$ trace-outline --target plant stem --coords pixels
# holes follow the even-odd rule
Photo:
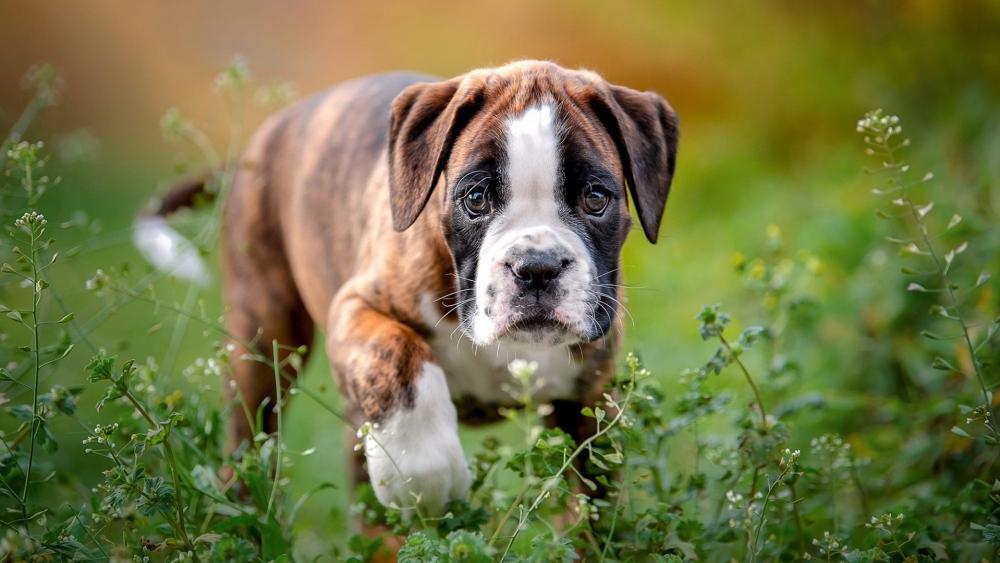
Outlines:
[[[281,391],[282,385],[280,375],[280,366],[277,340],[272,340],[272,347],[273,365],[276,390],[276,402],[272,412],[276,415],[277,429],[277,433],[275,453],[275,473],[269,498],[266,511],[265,518],[269,519],[277,492],[278,486],[280,480],[282,461],[282,445],[283,433],[282,425],[283,411]]]
[[[165,455],[171,475],[175,491],[175,507],[177,514],[177,521],[175,527],[186,547],[191,550],[193,559],[199,561],[194,546],[189,537],[186,530],[185,515],[181,493],[179,474],[176,464],[173,451],[167,435],[162,443]],[[145,420],[156,430],[161,425],[155,420],[141,403],[130,391],[126,391],[125,396]]]
[[[511,505],[500,520],[489,540],[488,545],[492,546],[499,534],[517,506],[519,506],[527,490],[527,484],[517,495]]]
[[[736,364],[737,364],[751,388],[758,408],[761,420],[761,433],[767,433],[767,416],[764,405],[762,401],[760,392],[748,370],[738,356],[733,354],[733,348],[720,332],[719,337],[721,342],[730,354]]]
[[[749,559],[751,563],[756,562],[757,551],[757,546],[759,542],[760,535],[766,521],[766,510],[768,506],[769,500],[775,488],[782,480],[788,472],[790,465],[784,468],[776,479],[769,484],[767,491],[764,497],[759,521],[753,537],[752,543],[749,547]],[[748,501],[752,503],[752,498]]]
[[[632,396],[632,391],[635,386],[634,373],[633,380],[617,414],[610,422],[597,432],[582,442],[564,462],[558,471],[545,480],[551,484],[555,479],[559,479],[577,457],[597,439],[604,435],[617,425],[626,411]],[[537,495],[532,503],[524,513],[519,517],[517,525],[500,559],[502,563],[527,519],[538,507],[546,497],[549,490],[543,484],[543,490]],[[494,535],[495,539],[497,531]]]
[[[605,561],[608,551],[611,545],[617,522],[622,499],[626,493],[626,488],[628,480],[627,463],[623,471],[623,476],[614,508],[611,524],[599,560],[602,563]]]
[[[788,485],[792,496],[791,500],[795,519],[797,536],[797,541],[799,549],[799,557],[801,558],[805,552],[802,522],[797,493],[796,491],[794,481]]]
[[[37,430],[38,416],[38,395],[41,365],[39,344],[40,344],[38,316],[38,307],[40,300],[40,293],[41,289],[38,281],[36,228],[32,225],[30,229],[30,254],[32,273],[33,294],[32,299],[32,321],[34,369],[33,395],[32,402],[32,418],[29,433],[29,454],[25,476],[25,480],[21,498],[22,507],[27,504],[36,441],[35,436]],[[27,169],[29,184],[30,182],[30,165]]]
[[[912,201],[907,196],[906,203],[912,217],[919,230],[926,249],[933,261],[944,288],[949,297],[954,318],[961,326],[963,339],[971,360],[976,377],[980,387],[987,416],[987,423],[995,439],[1000,439],[1000,430],[996,425],[989,393],[978,357],[976,349],[969,332],[969,328],[964,318],[958,311],[959,301],[952,286],[946,267],[942,265],[941,259],[928,234],[926,224]],[[887,157],[886,166],[893,171],[895,184],[906,193],[906,186],[903,180],[902,163],[897,160],[893,149],[889,142],[890,135],[885,135],[881,145]]]

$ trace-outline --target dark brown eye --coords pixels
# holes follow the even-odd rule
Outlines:
[[[480,186],[476,186],[467,192],[463,199],[464,205],[468,214],[474,217],[487,213],[489,210],[489,200],[486,187]]]
[[[610,201],[610,195],[606,190],[598,186],[587,186],[587,188],[583,194],[582,203],[584,209],[588,214],[595,215],[601,215],[607,207]]]

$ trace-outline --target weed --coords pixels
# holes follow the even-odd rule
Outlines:
[[[997,328],[989,275],[977,267],[996,258],[975,244],[985,226],[956,212],[936,221],[934,211],[952,203],[925,195],[932,175],[913,182],[899,152],[907,145],[898,118],[873,111],[857,124],[869,154],[878,158],[876,194],[890,203],[879,215],[896,221],[890,241],[912,265],[905,265],[901,314],[923,337],[913,342],[903,328],[876,332],[870,337],[919,370],[926,366],[944,378],[901,376],[914,394],[901,398],[869,389],[851,389],[844,373],[842,390],[809,386],[822,379],[815,349],[834,345],[812,326],[823,323],[824,261],[812,252],[793,250],[778,226],[768,226],[760,245],[733,255],[734,284],[746,290],[731,311],[749,311],[747,325],[718,305],[703,306],[691,327],[707,343],[703,362],[674,377],[628,353],[601,401],[581,411],[597,430],[580,442],[544,423],[554,406],[536,401],[538,365],[516,360],[509,366],[512,407],[504,410],[508,438],[490,434],[471,452],[473,483],[468,500],[450,503],[444,516],[430,517],[410,506],[380,507],[369,489],[359,491],[350,512],[401,537],[400,561],[528,561],[835,560],[863,561],[996,558],[1000,544],[1000,482],[994,477],[1000,437],[995,418]],[[0,560],[284,561],[309,559],[292,531],[309,500],[336,485],[321,480],[298,498],[289,498],[289,476],[297,460],[316,451],[294,452],[285,436],[285,413],[291,395],[313,402],[338,426],[348,424],[341,412],[320,394],[298,382],[306,351],[256,341],[243,343],[248,350],[271,349],[242,358],[268,365],[278,385],[276,432],[262,433],[261,415],[240,403],[221,404],[217,382],[230,368],[235,348],[223,344],[230,336],[194,285],[183,288],[180,304],[163,297],[164,274],[113,263],[88,264],[87,297],[98,306],[81,319],[70,308],[58,267],[83,258],[51,236],[55,225],[67,229],[89,223],[45,217],[41,208],[48,193],[62,187],[43,142],[25,140],[32,118],[57,100],[61,82],[50,66],[33,68],[25,82],[34,94],[2,143],[4,244],[0,293],[6,333],[0,334],[0,401],[5,419],[0,435]],[[250,94],[254,81],[246,61],[237,58],[213,83],[231,111],[230,139],[222,151],[179,110],[170,110],[160,123],[166,137],[180,141],[217,173],[210,181],[217,200],[195,220],[195,246],[212,249],[242,141],[244,105],[253,99],[269,105],[287,99],[293,90],[285,83]],[[94,329],[133,303],[173,330],[163,357],[140,359],[97,337]],[[311,553],[314,559],[365,561],[378,557],[393,540],[345,531]],[[223,457],[222,423],[230,409],[241,409],[257,431],[251,443]],[[210,337],[198,360],[175,368],[182,337],[193,325]],[[82,441],[84,463],[99,463],[96,471],[79,471],[58,449]],[[83,358],[89,387],[59,383],[78,380]],[[867,378],[881,378],[889,368],[872,363]],[[354,429],[359,439],[371,435],[374,425]],[[85,399],[92,388],[101,398]]]

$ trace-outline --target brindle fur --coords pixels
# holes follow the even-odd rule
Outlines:
[[[660,97],[611,86],[592,72],[566,70],[551,63],[523,62],[492,70],[481,70],[447,81],[414,74],[389,74],[350,81],[288,108],[263,125],[247,149],[225,208],[223,246],[227,323],[238,347],[241,341],[259,342],[257,353],[270,357],[272,339],[290,347],[312,344],[315,326],[326,330],[326,350],[354,422],[377,421],[395,409],[413,404],[413,383],[423,363],[434,360],[427,338],[431,331],[420,311],[421,295],[439,297],[455,290],[453,262],[442,232],[450,204],[444,189],[463,163],[488,148],[504,117],[523,110],[544,96],[555,101],[573,126],[569,142],[588,147],[628,183],[647,238],[655,239],[673,168],[673,146],[676,142],[676,117]],[[574,349],[580,372],[575,400],[558,402],[565,414],[551,417],[578,438],[591,429],[577,417],[581,405],[597,398],[611,376],[615,337],[613,330],[606,337]],[[235,360],[231,377],[234,389],[252,412],[266,401],[265,431],[274,430],[275,384],[272,369],[259,362]],[[252,436],[243,408],[234,408],[230,422],[230,449]],[[495,405],[479,405],[460,401],[459,413],[472,422],[495,417]],[[649,139],[669,139],[669,150]],[[630,220],[623,205],[623,222]]]

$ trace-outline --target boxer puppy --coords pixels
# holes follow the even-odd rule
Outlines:
[[[593,72],[568,70],[549,62],[523,61],[443,80],[415,74],[384,74],[350,81],[294,105],[266,121],[250,143],[224,206],[223,259],[228,328],[238,349],[252,341],[260,350],[241,350],[270,357],[272,340],[290,348],[312,344],[315,326],[325,330],[326,352],[355,424],[372,423],[363,448],[371,485],[382,504],[440,512],[447,501],[466,496],[471,477],[458,435],[458,420],[478,422],[498,417],[497,408],[510,403],[508,363],[515,359],[538,362],[536,401],[553,403],[552,421],[580,440],[592,433],[580,408],[598,398],[612,373],[616,321],[622,306],[620,251],[631,226],[629,199],[647,239],[655,242],[673,174],[678,137],[677,115],[660,95],[612,85]],[[202,188],[196,184],[175,192],[137,226],[137,241],[156,266],[201,279],[205,270],[162,218],[192,201]],[[266,432],[274,431],[275,380],[271,368],[258,362],[236,360],[230,387],[253,413],[263,405]],[[229,423],[230,449],[253,437],[244,409],[235,408]]]

